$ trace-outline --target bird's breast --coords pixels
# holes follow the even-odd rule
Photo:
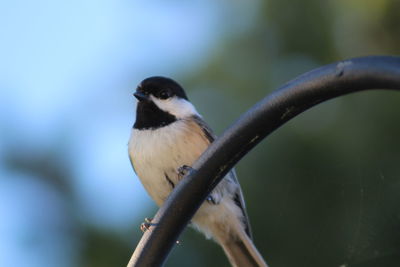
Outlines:
[[[177,170],[180,166],[185,165],[191,166],[194,162],[208,146],[207,140],[202,133],[199,127],[187,121],[177,121],[167,126],[156,129],[141,130],[133,129],[129,143],[129,155],[133,166],[138,177],[149,194],[158,205],[161,205],[177,183],[179,179]]]

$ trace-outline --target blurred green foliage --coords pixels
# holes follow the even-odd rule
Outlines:
[[[271,266],[400,266],[400,149],[400,125],[398,115],[400,111],[400,94],[393,92],[368,92],[348,96],[325,103],[301,115],[274,133],[239,163],[237,170],[245,195],[256,244]],[[174,77],[187,87],[190,97],[204,117],[219,134],[243,112],[280,85],[300,74],[315,67],[346,58],[374,54],[400,54],[400,2],[396,0],[347,0],[333,1],[303,0],[269,0],[261,3],[253,23],[246,31],[229,35],[213,49],[206,65],[190,76]],[[132,228],[122,233],[106,233],[75,218],[72,222],[82,245],[80,258],[81,266],[124,266],[141,235],[139,230],[140,221],[132,222]],[[176,246],[168,259],[167,266],[229,266],[220,247],[189,228],[181,238],[181,244]],[[30,162],[10,156],[10,163],[19,168],[26,168],[34,172],[45,169],[50,171],[50,176],[65,199],[74,204],[74,197],[66,184],[68,172],[54,159],[53,168],[41,168],[42,161]],[[143,217],[149,217],[156,211],[150,210]]]
[[[400,133],[399,112],[400,95],[396,92],[375,92],[371,91],[347,96],[321,104],[290,122],[268,138],[238,164],[237,170],[244,192],[253,228],[256,244],[271,266],[400,266],[400,179],[400,146],[398,137]],[[398,14],[400,1],[360,1],[272,0],[262,4],[256,24],[246,33],[226,41],[216,51],[203,71],[187,80],[188,87],[210,90],[205,93],[194,92],[195,102],[204,116],[219,133],[231,122],[254,103],[282,84],[298,75],[315,67],[346,58],[376,54],[399,54],[400,20]],[[188,234],[183,239],[187,239],[187,250],[201,249],[204,253],[198,266],[228,266],[223,254],[213,245],[208,245],[209,251],[203,248],[203,240]],[[192,263],[191,258],[186,259],[183,249],[177,248],[166,266],[176,266],[183,262]],[[219,103],[225,103],[224,112],[220,112]]]

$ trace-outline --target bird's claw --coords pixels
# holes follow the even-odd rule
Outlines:
[[[145,218],[143,223],[140,226],[140,228],[143,233],[150,229],[151,226],[155,226],[158,224],[156,223],[152,223],[153,218]]]
[[[217,202],[212,195],[209,195],[206,199],[206,201],[210,203],[215,205],[216,203],[217,205]]]
[[[140,228],[143,233],[147,231],[151,226],[155,226],[158,224],[156,223],[152,223],[153,218],[145,218],[143,223],[141,223]],[[180,245],[181,242],[178,240],[177,239],[176,244]]]
[[[183,178],[186,174],[193,170],[192,167],[185,165],[181,165],[183,166],[179,167],[177,171],[178,171],[178,175],[179,179]]]

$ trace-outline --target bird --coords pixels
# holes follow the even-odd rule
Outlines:
[[[154,76],[144,79],[137,87],[134,95],[137,100],[136,113],[136,119],[134,123],[128,145],[129,158],[136,174],[147,192],[157,205],[161,206],[165,200],[182,178],[182,166],[190,167],[216,138],[213,132],[188,98],[182,86],[171,78],[159,76]],[[222,248],[232,266],[242,267],[253,266],[267,266],[265,261],[253,243],[250,225],[241,188],[234,169],[225,176],[209,195],[193,217],[191,223],[193,227],[203,233],[207,238],[216,241]]]

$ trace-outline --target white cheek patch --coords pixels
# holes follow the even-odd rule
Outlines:
[[[163,100],[157,98],[152,95],[150,95],[151,100],[162,110],[167,112],[173,115],[177,118],[180,119],[189,117],[195,115],[200,116],[193,105],[188,101],[184,99],[175,96],[172,98],[167,99]]]

